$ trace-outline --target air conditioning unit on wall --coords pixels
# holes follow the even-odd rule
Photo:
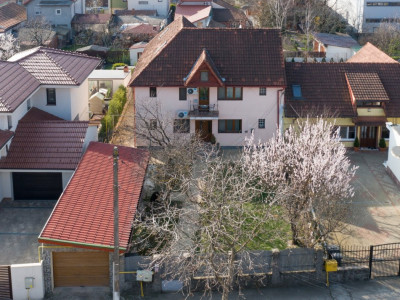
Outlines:
[[[181,110],[183,111],[178,111],[177,115],[179,119],[180,118],[187,118],[188,116],[188,111],[185,111]]]
[[[194,95],[198,94],[198,89],[196,88],[187,88],[187,93],[190,95]]]

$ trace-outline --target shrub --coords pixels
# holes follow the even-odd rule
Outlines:
[[[125,63],[114,63],[112,66],[112,70],[116,70],[117,67],[122,67],[120,66],[124,67],[125,65]]]
[[[360,145],[358,137],[356,137],[354,141],[354,147],[360,147]]]
[[[386,148],[386,142],[384,138],[381,138],[379,142],[379,147],[382,148]]]

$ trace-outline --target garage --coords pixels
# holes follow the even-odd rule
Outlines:
[[[13,182],[14,200],[57,200],[61,194],[63,190],[62,177],[62,173],[27,172],[13,172],[12,175]]]
[[[108,252],[53,252],[53,265],[54,287],[88,286],[109,286],[109,256]]]

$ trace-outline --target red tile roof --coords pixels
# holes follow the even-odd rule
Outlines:
[[[400,117],[400,84],[397,82],[400,77],[400,64],[396,63],[347,63],[286,63],[287,88],[285,92],[285,116],[290,117],[294,117],[303,116],[312,113],[323,113],[327,109],[332,113],[337,113],[339,117],[355,117],[356,113],[352,106],[350,95],[349,87],[346,80],[346,74],[353,73],[376,73],[378,76],[390,100],[386,104],[385,109],[387,117]],[[301,85],[302,99],[293,98],[292,85]]]
[[[67,245],[86,248],[102,248],[112,252],[114,242],[113,225],[113,151],[114,145],[95,142],[91,142],[77,169],[59,200],[39,237],[39,242],[44,243]],[[131,232],[131,226],[136,211],[142,188],[149,157],[149,153],[145,150],[134,148],[118,146],[119,152],[118,176],[119,184],[119,239],[121,251],[127,249]]]
[[[14,136],[14,132],[10,131],[0,130],[0,149]]]
[[[26,11],[25,7],[19,5],[15,3],[8,3],[0,7],[0,33],[8,30],[15,26],[24,21],[26,21],[27,17]]]
[[[381,81],[377,73],[345,73],[346,77],[350,86],[352,94],[354,95],[356,101],[389,101],[389,98]]]
[[[106,24],[110,22],[112,18],[112,14],[75,14],[71,22],[71,24]]]
[[[40,110],[36,108],[32,108],[18,123],[7,157],[0,160],[0,169],[29,169],[52,170],[74,170],[78,164],[81,158],[83,150],[83,146],[88,126],[88,122],[80,121],[66,121]]]
[[[368,42],[358,51],[358,52],[349,59],[348,58],[347,62],[356,63],[398,63],[398,62],[376,47],[372,44]]]
[[[38,79],[41,84],[60,85],[80,85],[88,76],[100,63],[101,60],[97,58],[88,56],[84,54],[43,47],[38,47],[18,53],[8,60],[17,62],[36,78]]]
[[[121,32],[124,34],[147,34],[151,35],[156,36],[159,31],[159,26],[155,26],[150,24],[138,24],[140,25],[129,26]]]
[[[187,18],[190,22],[195,22],[206,18],[210,16],[211,10],[212,9],[211,5],[179,5],[179,3],[176,7],[175,17],[183,16]]]
[[[24,100],[36,90],[40,85],[39,81],[33,76],[25,69],[17,63],[13,63],[4,61],[0,61],[0,112],[11,112],[15,110]]]
[[[185,17],[177,19],[150,41],[136,67],[130,85],[134,86],[182,86],[185,78],[195,63],[203,48],[207,49],[222,77],[226,79],[225,85],[250,86],[285,86],[285,74],[280,31],[276,29],[235,29],[213,28],[196,28]]]

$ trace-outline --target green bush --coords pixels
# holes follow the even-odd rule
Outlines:
[[[117,67],[122,67],[120,66],[124,67],[125,65],[125,63],[114,63],[112,66],[112,70],[116,70]]]
[[[386,148],[386,142],[384,138],[381,138],[379,142],[379,147],[382,148]]]
[[[360,147],[359,139],[356,137],[354,141],[354,147]]]

